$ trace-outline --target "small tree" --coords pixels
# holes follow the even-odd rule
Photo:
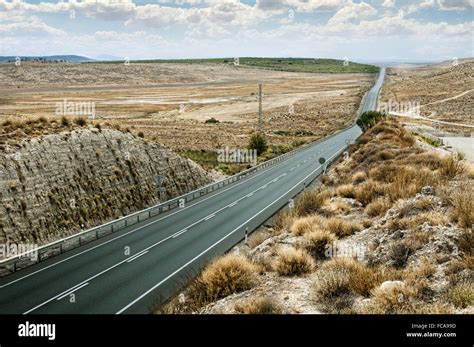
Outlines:
[[[253,149],[257,150],[257,155],[260,155],[266,151],[268,147],[267,143],[264,137],[260,134],[256,134],[251,137],[249,144],[247,148],[249,149]]]
[[[387,118],[387,114],[376,111],[365,111],[356,122],[364,131],[370,128],[376,124],[380,121]]]

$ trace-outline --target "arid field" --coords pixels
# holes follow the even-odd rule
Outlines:
[[[108,123],[113,126],[128,129],[134,134],[143,133],[145,138],[158,141],[176,151],[214,151],[222,146],[245,147],[251,135],[256,129],[258,121],[258,84],[263,83],[264,131],[269,144],[299,145],[332,132],[352,122],[364,93],[374,81],[374,74],[358,73],[300,73],[265,70],[250,67],[219,64],[186,64],[160,63],[100,64],[38,63],[28,62],[16,67],[13,63],[0,64],[0,118],[22,118],[30,116],[54,117],[64,115],[57,111],[58,103],[84,103],[94,106],[94,123]]]
[[[433,123],[429,120],[446,122],[464,125],[474,125],[474,59],[465,59],[459,61],[455,61],[438,64],[416,67],[397,67],[388,69],[385,85],[382,90],[381,98],[382,102],[402,103],[415,105],[419,104],[419,115],[430,119],[421,122],[427,124]],[[461,132],[472,131],[472,128],[445,124],[441,124],[442,128],[449,131]],[[408,113],[403,111],[399,113]]]

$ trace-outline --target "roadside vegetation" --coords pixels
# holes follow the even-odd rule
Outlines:
[[[474,167],[456,156],[427,150],[417,143],[417,138],[395,121],[373,114],[366,117],[366,131],[349,150],[349,158],[340,158],[323,178],[320,187],[302,193],[292,208],[281,211],[270,224],[252,236],[248,245],[239,245],[225,257],[237,256],[246,264],[255,268],[247,290],[236,284],[237,290],[226,291],[227,295],[211,295],[212,300],[196,300],[193,283],[183,291],[180,305],[174,297],[161,312],[230,313],[297,313],[301,312],[374,314],[439,313],[473,313],[474,239],[471,228],[474,222]],[[211,262],[197,278],[212,272],[222,275]],[[236,264],[229,273],[241,273]],[[272,292],[271,299],[261,293]]]

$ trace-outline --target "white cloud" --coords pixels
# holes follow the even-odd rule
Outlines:
[[[382,7],[393,8],[395,5],[395,0],[384,0],[383,5],[382,3]]]
[[[283,11],[293,8],[297,11],[302,12],[331,11],[333,11],[338,9],[348,2],[348,0],[256,0],[256,7],[262,10],[269,11]]]
[[[440,9],[445,10],[472,10],[474,7],[474,0],[438,0],[438,3],[440,7]]]
[[[358,22],[363,19],[377,14],[377,10],[365,2],[359,3],[350,3],[335,13],[335,15],[329,20],[328,25],[337,25],[341,23],[352,22]]]

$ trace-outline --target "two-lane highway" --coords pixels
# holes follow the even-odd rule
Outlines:
[[[214,257],[224,252],[244,238],[246,229],[250,232],[267,219],[287,203],[289,198],[310,182],[322,169],[319,158],[323,157],[329,160],[335,157],[346,147],[347,143],[360,135],[360,129],[355,126],[312,145],[281,162],[247,177],[209,195],[196,200],[184,207],[152,218],[90,243],[0,279],[0,313],[147,313],[151,304],[160,299],[165,299],[181,285],[186,278],[195,273],[201,266]],[[362,111],[374,108],[384,75],[383,69],[376,84],[366,96]]]

